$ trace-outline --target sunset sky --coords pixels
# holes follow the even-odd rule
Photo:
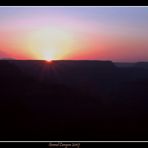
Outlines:
[[[148,61],[148,7],[0,7],[0,58],[30,59],[59,60],[65,59],[82,60],[107,60],[127,62]]]

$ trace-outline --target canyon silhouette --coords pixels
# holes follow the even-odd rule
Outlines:
[[[147,101],[148,95],[148,62],[128,63],[115,63],[111,61],[71,60],[54,60],[50,62],[42,60],[0,60],[0,121],[0,141],[7,140],[31,140],[50,141],[48,140],[63,141],[70,140],[83,141],[87,140],[91,141],[130,140],[147,140],[148,126],[148,99]]]

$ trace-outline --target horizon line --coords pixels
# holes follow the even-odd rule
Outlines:
[[[89,60],[85,59],[81,60],[80,58],[80,60],[76,59],[78,60],[72,59],[60,59],[56,60],[49,60],[51,61],[55,62],[53,61],[91,61],[106,62],[121,63],[135,63],[144,62],[148,62],[148,60],[146,61],[137,61],[133,62],[125,61],[119,61],[105,60],[92,60],[94,59]],[[11,59],[8,58],[4,59],[6,58],[2,58],[1,60],[0,58],[0,61],[48,61],[48,60],[40,59],[15,59],[11,58],[13,59],[9,58]]]

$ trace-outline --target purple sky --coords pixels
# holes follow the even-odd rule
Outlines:
[[[123,61],[127,62],[144,61],[148,61],[148,7],[0,7],[0,58],[9,57],[19,59],[78,59],[101,60]]]

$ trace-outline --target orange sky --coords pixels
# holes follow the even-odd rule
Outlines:
[[[0,58],[8,57],[18,59],[41,59],[50,60],[73,59],[105,60],[122,61],[130,61],[147,60],[148,58],[148,37],[148,33],[147,29],[148,23],[147,17],[148,12],[148,8],[139,8],[135,9],[131,8],[117,8],[85,7],[17,7],[0,7]]]

